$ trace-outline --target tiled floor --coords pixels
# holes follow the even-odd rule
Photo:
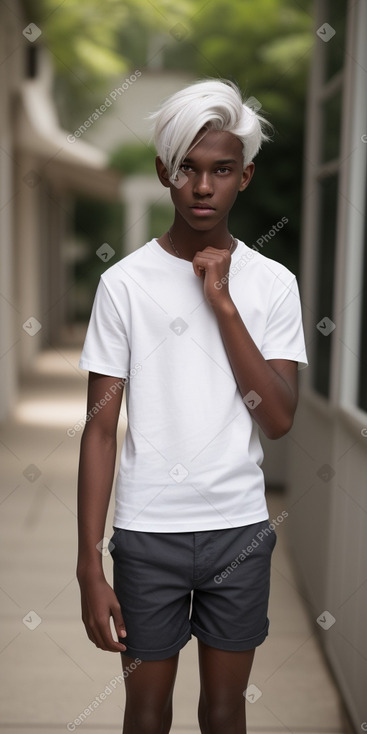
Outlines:
[[[3,473],[1,546],[5,560],[0,579],[1,625],[0,663],[4,674],[0,689],[2,732],[6,734],[35,734],[41,732],[74,731],[97,734],[120,731],[124,702],[123,686],[116,677],[120,672],[119,657],[96,649],[86,637],[80,618],[78,587],[75,578],[76,535],[75,516],[77,459],[80,433],[76,427],[84,413],[86,377],[76,369],[78,351],[62,349],[42,354],[38,360],[36,373],[31,375],[22,393],[14,420],[3,426],[0,435]],[[339,734],[346,731],[342,722],[338,695],[319,650],[314,628],[308,618],[295,582],[286,547],[286,526],[278,526],[278,542],[273,558],[270,612],[271,626],[269,638],[257,651],[250,681],[262,692],[255,702],[247,704],[249,733]],[[182,651],[175,693],[173,734],[192,734],[199,731],[196,716],[198,685],[196,644],[194,638]],[[270,516],[276,516],[288,507],[285,495],[276,493],[269,496]],[[95,708],[82,725],[72,723],[91,703]],[[111,562],[109,556],[105,561],[107,577],[111,580]],[[121,418],[121,438],[125,426]],[[107,534],[111,526],[110,512]],[[109,688],[111,692],[100,697]]]

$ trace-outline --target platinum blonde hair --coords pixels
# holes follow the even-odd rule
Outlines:
[[[263,141],[269,140],[270,136],[266,134],[265,129],[272,130],[271,124],[257,113],[259,106],[253,97],[248,100],[249,104],[243,101],[239,88],[233,83],[227,80],[200,80],[174,94],[164,101],[159,110],[151,114],[148,119],[154,120],[154,129],[153,138],[157,153],[167,169],[170,179],[175,179],[182,161],[193,146],[193,141],[201,129],[231,132],[240,140],[243,146],[243,164],[244,168],[251,162],[258,152]]]

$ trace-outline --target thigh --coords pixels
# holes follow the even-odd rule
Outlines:
[[[123,734],[166,734],[170,731],[172,720],[172,698],[178,663],[179,653],[165,660],[153,661],[143,661],[132,670],[135,661],[121,655],[124,670],[126,694],[126,701],[123,728]]]
[[[244,692],[247,686],[254,657],[255,649],[237,652],[222,650],[210,647],[198,639],[199,665],[200,673],[201,695],[208,707],[235,707],[244,705]]]
[[[246,713],[244,693],[247,687],[255,650],[248,650],[240,652],[229,651],[213,648],[198,640],[199,651],[200,677],[201,686],[198,713],[201,734],[243,734],[247,731],[246,724]]]
[[[136,710],[137,715],[140,710],[149,708],[155,711],[163,712],[170,705],[177,671],[179,656],[178,652],[177,654],[165,660],[153,661],[143,661],[134,668],[134,664],[137,661],[124,655],[121,655],[123,668],[125,676],[126,702],[128,707],[132,706]]]

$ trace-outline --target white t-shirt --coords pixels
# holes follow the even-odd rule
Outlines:
[[[242,399],[226,353],[214,313],[204,297],[202,279],[194,274],[192,263],[169,254],[154,239],[105,271],[98,287],[80,363],[80,368],[128,380],[125,386],[128,422],[116,484],[114,525],[125,529],[154,532],[184,532],[245,526],[268,518],[261,464],[263,457],[257,426]],[[230,294],[251,336],[265,359],[284,359],[298,361],[300,367],[307,366],[298,289],[295,276],[283,266],[248,247],[240,240],[232,256],[229,283]]]

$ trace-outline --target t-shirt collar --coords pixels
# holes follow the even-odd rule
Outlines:
[[[181,269],[181,270],[192,271],[192,262],[178,257],[168,252],[159,244],[155,238],[148,242],[146,246],[152,251],[163,258],[167,263],[167,265]],[[238,244],[232,256],[231,263],[232,264],[237,261],[241,255],[245,246],[243,242],[237,239]]]

